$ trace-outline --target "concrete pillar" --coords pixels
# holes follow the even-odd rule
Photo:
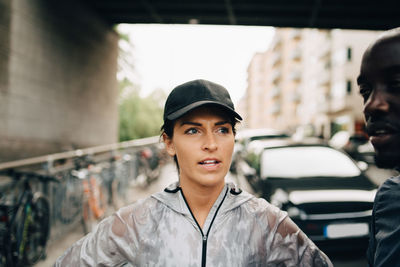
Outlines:
[[[10,20],[11,0],[0,0],[0,133],[5,132],[5,122],[7,118],[7,101],[6,101],[8,94],[9,66],[10,42]]]
[[[118,128],[117,87],[116,77],[118,46],[118,37],[113,28],[76,1],[26,0],[0,0],[1,9],[0,14],[1,25],[0,30],[0,83],[1,87],[0,104],[0,162],[36,156],[73,149],[112,143],[117,141]],[[8,13],[10,16],[3,16],[2,12]]]

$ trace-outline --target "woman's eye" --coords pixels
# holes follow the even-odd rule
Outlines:
[[[198,133],[198,130],[195,128],[190,128],[186,130],[185,133],[186,134],[192,135]]]
[[[229,128],[225,127],[222,127],[218,129],[218,132],[224,134],[230,133],[229,132]]]

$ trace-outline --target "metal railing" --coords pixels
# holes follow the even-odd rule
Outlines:
[[[106,215],[130,201],[127,197],[127,191],[132,185],[145,187],[158,178],[160,168],[168,160],[158,136],[148,138],[129,141],[114,144],[98,146],[14,161],[0,163],[0,202],[5,199],[10,200],[14,190],[19,190],[11,186],[14,178],[9,176],[14,172],[23,171],[27,173],[36,173],[51,176],[59,180],[59,183],[45,183],[32,179],[32,186],[33,190],[41,192],[46,196],[50,204],[50,244],[77,227],[85,218],[85,208],[84,204],[89,198],[86,185],[91,184],[90,179],[95,179],[103,186],[105,203],[104,209],[97,207],[99,211],[104,211]],[[89,209],[94,209],[92,205]],[[104,203],[96,203],[99,205]]]

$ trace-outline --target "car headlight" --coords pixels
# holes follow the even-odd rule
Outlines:
[[[296,207],[291,207],[287,209],[287,214],[288,212],[289,217],[299,217],[301,213],[299,209]]]
[[[307,216],[305,212],[302,210],[296,207],[292,206],[287,209],[288,216],[292,218],[299,218],[303,220],[305,220]]]

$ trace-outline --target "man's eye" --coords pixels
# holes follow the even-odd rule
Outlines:
[[[367,86],[363,85],[358,86],[360,87],[360,93],[364,100],[365,101],[367,100],[371,92],[371,88]]]
[[[389,91],[399,92],[400,90],[400,82],[395,81],[397,82],[392,82],[388,84],[388,87]]]
[[[186,130],[185,133],[186,134],[192,135],[198,133],[198,130],[195,128],[190,128]]]

